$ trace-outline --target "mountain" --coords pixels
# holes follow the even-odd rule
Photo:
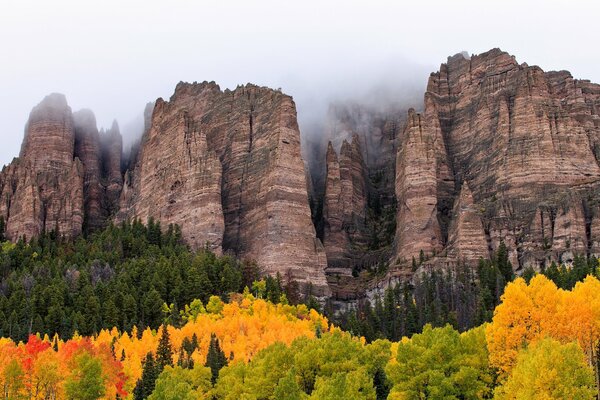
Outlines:
[[[390,108],[380,109],[356,103],[334,103],[330,107],[321,137],[312,145],[307,168],[301,155],[300,136],[293,99],[280,91],[248,84],[223,92],[215,82],[179,83],[169,101],[160,99],[147,107],[145,133],[130,155],[124,156],[118,125],[99,133],[91,110],[72,112],[63,95],[51,94],[31,111],[20,155],[0,173],[0,215],[4,217],[7,238],[15,240],[51,231],[69,237],[92,232],[109,223],[139,218],[180,225],[183,237],[189,245],[256,261],[264,272],[300,283],[304,291],[323,297],[343,291],[357,297],[356,290],[411,275],[416,266],[476,265],[480,258],[490,258],[504,242],[514,269],[542,268],[554,262],[570,263],[576,255],[600,255],[600,85],[573,78],[567,71],[545,72],[538,67],[518,63],[514,57],[498,49],[470,57],[463,53],[450,57],[429,79],[422,110]],[[364,269],[386,271],[377,283],[364,279]]]
[[[462,254],[469,260],[489,256],[503,240],[509,249],[513,265],[517,270],[529,266],[537,268],[548,265],[550,261],[571,262],[574,254],[597,254],[598,205],[600,130],[600,85],[575,79],[567,72],[544,72],[539,67],[517,63],[514,57],[498,49],[468,58],[461,54],[449,58],[429,80],[422,114],[412,114],[402,140],[397,161],[396,194],[399,202],[396,259],[415,255],[421,248],[427,253],[446,252],[449,257]],[[465,212],[479,215],[481,225],[474,220],[466,225]],[[411,201],[419,191],[427,206],[421,200],[416,210]],[[414,179],[404,179],[414,171]],[[485,239],[488,251],[479,241]],[[415,163],[422,164],[415,173]],[[410,155],[406,146],[415,150]],[[407,228],[405,224],[419,222]]]

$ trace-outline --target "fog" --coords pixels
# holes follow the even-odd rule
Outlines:
[[[109,0],[100,2],[64,1],[0,0],[0,138],[0,163],[6,163],[18,154],[24,127],[31,109],[51,92],[64,93],[73,111],[88,108],[94,111],[99,128],[108,129],[116,118],[125,137],[126,148],[142,130],[144,105],[158,97],[168,98],[179,81],[216,81],[224,89],[249,82],[281,89],[296,99],[303,141],[321,135],[330,102],[360,102],[374,108],[420,106],[429,73],[437,70],[447,57],[461,51],[476,54],[497,46],[516,56],[518,61],[540,65],[544,70],[567,69],[576,77],[600,82],[600,52],[596,51],[600,29],[597,23],[600,5],[592,1],[504,1],[498,2],[464,1],[421,1],[417,2],[336,0],[332,1],[233,1],[229,0],[121,1]]]

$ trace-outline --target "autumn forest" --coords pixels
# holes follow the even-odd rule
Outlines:
[[[159,223],[151,220],[146,226],[138,221],[110,227],[86,239],[66,240],[46,234],[29,242],[3,243],[0,258],[2,285],[0,293],[0,385],[4,399],[439,399],[592,399],[597,393],[600,341],[600,281],[596,277],[598,261],[577,258],[571,268],[553,265],[540,273],[527,271],[516,279],[502,247],[492,260],[481,260],[478,269],[467,268],[425,273],[411,283],[388,288],[382,297],[342,312],[333,312],[331,305],[301,291],[295,283],[280,276],[264,278],[256,264],[238,261],[228,256],[217,256],[207,250],[191,252],[183,243],[177,226],[162,230]]]

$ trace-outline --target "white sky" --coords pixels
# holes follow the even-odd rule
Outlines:
[[[224,88],[250,82],[282,89],[296,98],[301,123],[330,99],[364,96],[372,86],[389,88],[384,96],[403,99],[403,87],[407,91],[424,88],[429,72],[435,71],[448,56],[464,50],[476,54],[497,46],[516,56],[518,61],[540,65],[544,70],[567,69],[576,77],[600,82],[600,1],[511,1],[449,1],[295,0],[239,0],[160,0],[130,1],[0,0],[0,164],[8,162],[18,154],[29,110],[50,92],[63,92],[74,111],[85,107],[95,111],[99,126],[109,126],[115,117],[125,131],[141,113],[145,103],[159,97],[169,98],[177,81],[214,80]]]

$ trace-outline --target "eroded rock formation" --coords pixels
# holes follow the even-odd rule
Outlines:
[[[6,235],[9,239],[16,240],[23,237],[30,239],[43,233],[54,232],[59,235],[71,237],[103,227],[111,215],[107,193],[121,191],[120,187],[107,187],[103,171],[113,158],[118,158],[113,174],[115,180],[122,179],[120,167],[120,148],[106,158],[101,150],[101,136],[98,131],[94,114],[87,109],[72,113],[63,94],[51,94],[32,110],[26,128],[20,156],[4,168],[0,176],[1,195],[0,212],[6,223]],[[120,141],[118,130],[111,137]]]
[[[126,174],[126,185],[122,192],[120,218],[156,218],[165,223],[180,224],[184,238],[196,247],[207,245],[214,250],[231,252],[237,256],[254,260],[269,274],[280,273],[284,279],[292,279],[306,286],[311,284],[315,295],[329,294],[325,276],[326,257],[311,220],[304,166],[300,153],[300,138],[294,103],[290,97],[278,91],[251,85],[240,87],[233,91],[223,91],[214,82],[198,84],[180,83],[169,101],[157,100],[150,128],[142,140],[134,169]]]
[[[84,207],[84,230],[89,232],[101,228],[105,221],[106,217],[103,207],[103,203],[104,189],[101,184],[102,164],[100,145],[100,138],[94,114],[89,110],[81,110],[73,114],[75,137],[75,152],[83,164],[84,176],[83,185]]]
[[[50,95],[31,111],[20,156],[0,172],[0,215],[6,220],[6,235],[11,239],[28,238],[53,230],[68,237],[100,228],[109,220],[154,218],[164,225],[180,224],[184,238],[194,248],[205,247],[256,261],[267,273],[298,281],[318,295],[330,294],[325,274],[349,281],[353,273],[390,261],[392,275],[410,274],[411,259],[424,254],[428,262],[475,264],[480,257],[489,257],[504,240],[514,268],[541,267],[552,261],[569,262],[576,254],[600,254],[600,85],[572,78],[568,72],[543,72],[539,67],[520,64],[509,54],[496,49],[469,58],[461,54],[449,58],[429,79],[422,113],[409,110],[406,121],[397,111],[378,111],[355,104],[337,104],[331,107],[323,134],[314,144],[317,152],[311,159],[311,174],[307,173],[300,151],[300,136],[293,99],[277,90],[249,85],[223,91],[214,83],[179,84],[169,101],[159,100],[145,109],[146,126],[141,141],[124,157],[122,140],[116,123],[107,131],[98,131],[93,113],[85,110],[72,114],[63,95]]]
[[[324,174],[313,165],[312,178],[314,182],[313,201],[313,213],[317,230],[325,245],[328,261],[328,275],[349,275],[385,262],[389,258],[395,223],[395,201],[394,188],[397,139],[402,125],[403,113],[395,109],[378,110],[352,102],[331,104],[327,117],[327,122],[322,136],[325,150],[323,168]],[[315,154],[321,154],[317,147]],[[312,161],[318,166],[318,161]]]
[[[339,158],[330,141],[327,152],[327,166],[325,196],[323,208],[324,228],[323,241],[327,256],[330,273],[350,274],[352,270],[352,263],[359,259],[367,251],[368,239],[368,233],[366,224],[367,202],[367,187],[368,181],[359,141],[359,137],[355,135],[350,143],[344,140],[341,146]]]
[[[427,256],[439,253],[443,247],[444,241],[439,215],[441,205],[447,198],[454,185],[446,154],[445,147],[439,124],[435,119],[430,118],[430,110],[423,115],[415,113],[411,108],[409,112],[407,125],[403,133],[396,161],[396,194],[398,205],[396,237],[395,236],[396,262],[410,260],[414,257],[418,257],[422,250]]]
[[[63,95],[51,94],[32,110],[28,121],[19,159],[4,169],[0,180],[3,184],[2,193],[3,206],[2,211],[6,224],[6,237],[15,240],[24,236],[29,239],[46,231],[56,231],[63,235],[72,236],[81,234],[84,216],[84,168],[80,160],[74,157],[75,135],[71,111]]]
[[[423,185],[430,188],[422,193],[428,207],[420,212],[421,218],[408,218],[409,223],[423,220],[416,231],[423,235],[409,241],[427,249],[438,249],[446,246],[443,223],[440,236],[433,216],[436,203],[439,224],[446,217],[451,220],[455,235],[461,236],[461,211],[448,213],[448,206],[439,207],[444,195],[434,195],[434,169],[438,175],[449,175],[440,168],[449,170],[458,187],[466,181],[472,190],[475,209],[480,209],[488,250],[494,251],[502,239],[508,245],[515,268],[528,266],[539,267],[551,261],[569,261],[575,253],[586,254],[597,239],[595,229],[586,229],[586,225],[597,226],[594,210],[600,172],[598,157],[600,130],[599,104],[600,100],[600,85],[574,79],[568,72],[544,72],[538,67],[517,63],[514,57],[497,49],[469,58],[459,54],[453,57],[430,77],[419,130],[414,122],[402,141],[416,148],[413,163],[422,163],[412,183],[421,173]],[[434,165],[431,154],[424,152],[409,139],[418,131],[422,138],[436,137],[435,141],[444,143],[434,153],[438,156],[445,153],[449,163]],[[397,257],[413,254],[416,249],[406,249],[400,230],[398,237]],[[449,189],[445,197],[447,204],[460,201]],[[406,175],[398,172],[397,187],[405,187]],[[403,192],[399,190],[399,230],[403,213],[401,197]],[[399,161],[403,160],[405,149],[400,149]],[[440,134],[428,133],[433,129]],[[416,205],[418,211],[425,206]]]

